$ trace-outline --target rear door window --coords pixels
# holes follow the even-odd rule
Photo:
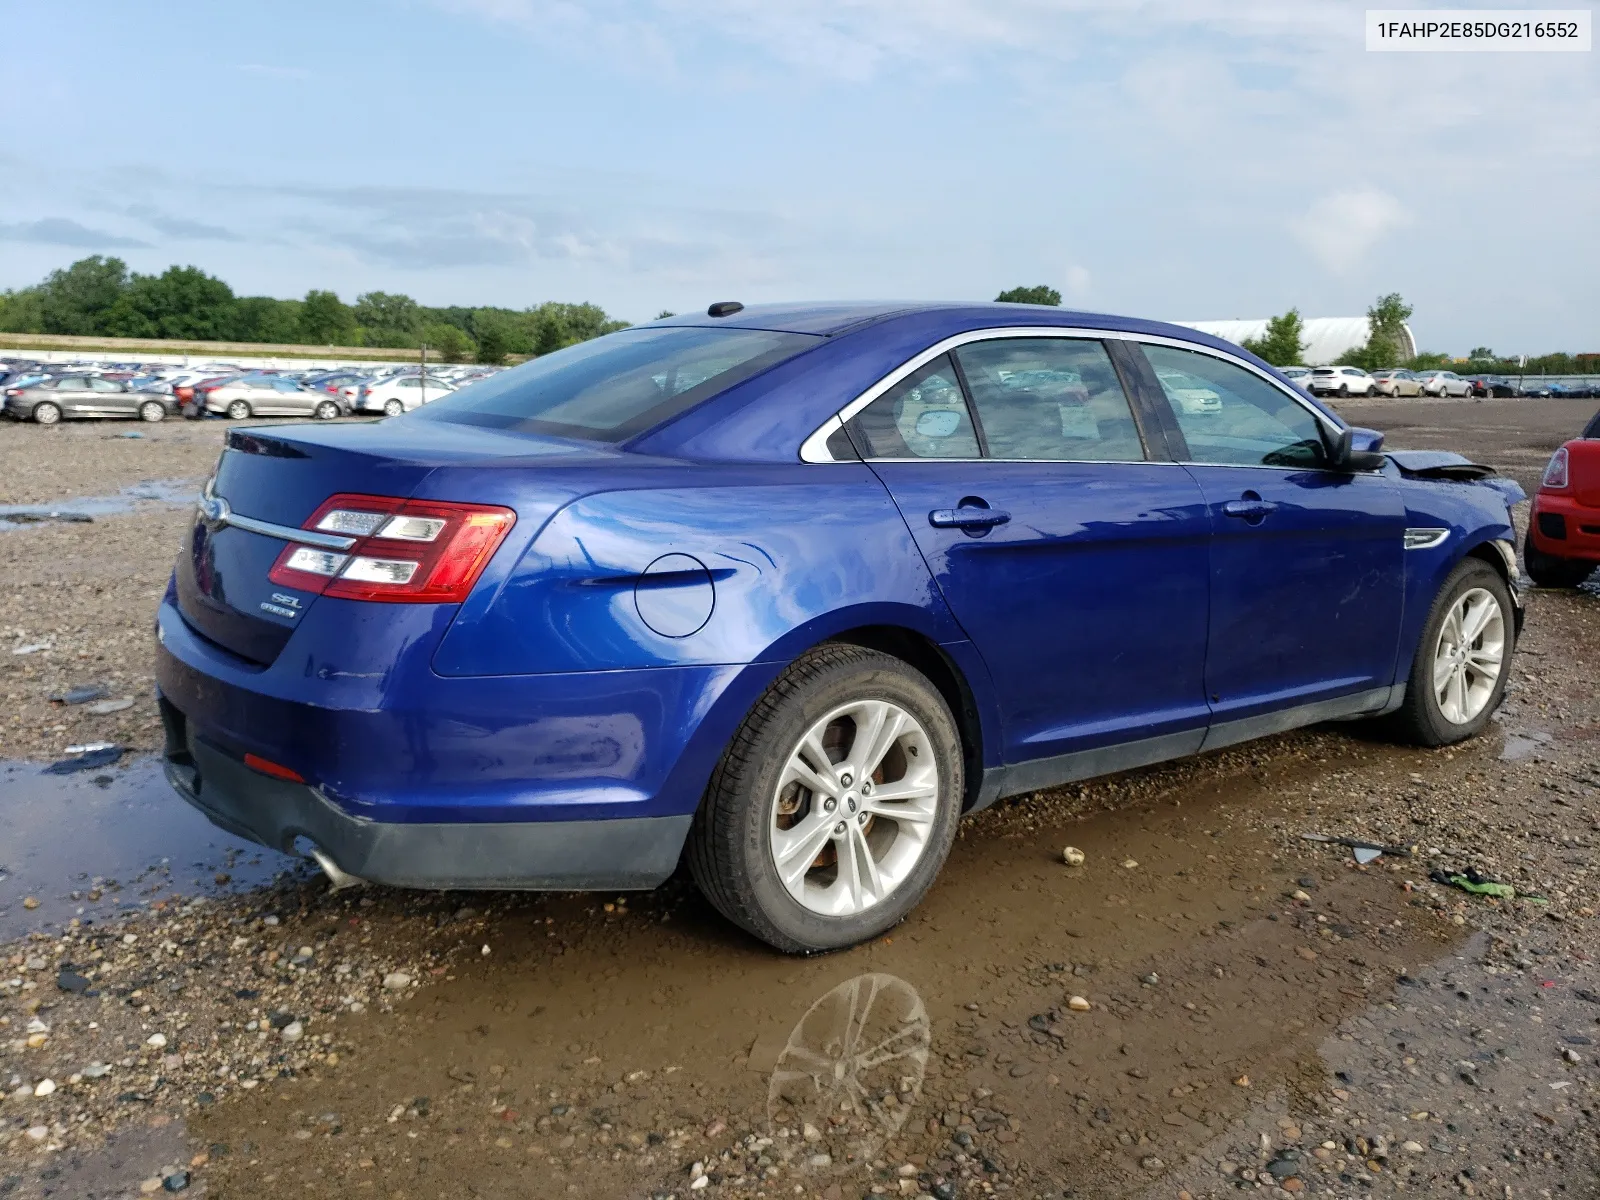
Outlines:
[[[1096,340],[1057,338],[1006,338],[976,342],[958,348],[954,355],[962,368],[989,457],[1010,460],[1074,461],[1143,461],[1145,452],[1126,396],[1104,346]]]

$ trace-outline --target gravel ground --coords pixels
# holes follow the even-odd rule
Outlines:
[[[334,893],[303,869],[249,894],[206,897],[163,867],[112,906],[81,882],[83,913],[0,951],[0,1196],[123,1196],[163,1188],[216,1195],[547,1196],[1216,1196],[1242,1189],[1272,1195],[1600,1196],[1600,969],[1594,961],[1600,892],[1600,593],[1534,593],[1506,704],[1488,735],[1463,747],[1429,752],[1392,746],[1360,726],[1328,726],[1005,804],[966,822],[941,883],[905,924],[872,945],[810,961],[778,958],[718,922],[682,880],[635,897],[434,895],[368,888]],[[34,696],[101,671],[148,689],[144,626],[171,555],[171,512],[0,533],[65,615],[51,626],[65,648],[5,663],[25,711],[64,720]],[[1391,445],[1455,445],[1531,483],[1546,454],[1583,418],[1554,403],[1419,404],[1345,405],[1352,419],[1392,430]],[[1522,899],[1486,900],[1428,880],[1437,867],[1477,868],[1514,886]],[[1350,835],[1419,849],[1358,868],[1345,849],[1303,841],[1305,831]],[[216,449],[197,446],[147,477],[204,477]],[[33,742],[17,732],[12,755],[54,753],[76,724]],[[139,747],[154,733],[136,704],[120,737]],[[68,563],[80,585],[47,592],[50,562]],[[130,557],[157,553],[149,578],[124,579]],[[85,435],[69,445],[89,459],[114,442]],[[1061,865],[1066,844],[1085,853],[1081,867]]]

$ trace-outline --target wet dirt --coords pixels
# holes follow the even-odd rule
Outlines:
[[[201,486],[201,480],[147,480],[122,489],[114,495],[83,497],[46,505],[0,505],[0,532],[17,529],[47,521],[61,521],[69,523],[92,523],[96,517],[153,510],[160,507],[189,508],[195,503]]]
[[[142,758],[104,770],[63,777],[44,774],[36,763],[0,763],[0,942],[31,931],[57,929],[74,919],[84,922],[107,919],[119,909],[140,908],[168,894],[213,895],[266,885],[282,871],[303,868],[296,860],[226,834],[176,797],[155,760]]]
[[[1253,1119],[1267,1095],[1302,1124],[1332,1121],[1351,1077],[1341,1029],[1392,1025],[1390,1010],[1431,964],[1457,952],[1466,930],[1412,905],[1401,880],[1426,873],[1411,859],[1356,869],[1346,850],[1287,854],[1242,818],[1290,816],[1282,798],[1324,777],[1329,765],[1287,762],[1257,778],[1177,783],[1157,804],[1027,833],[968,828],[933,893],[901,928],[865,948],[808,961],[779,958],[728,930],[682,885],[634,898],[489,899],[486,912],[457,915],[483,943],[436,986],[401,1006],[385,1031],[344,1029],[352,1060],[382,1065],[317,1071],[196,1117],[195,1135],[233,1151],[211,1163],[214,1195],[251,1196],[268,1187],[317,1194],[372,1187],[380,1195],[599,1196],[687,1195],[702,1172],[718,1192],[825,1195],[978,1193],[998,1186],[1027,1195],[1129,1195]],[[1068,838],[1087,855],[1083,868],[1063,867],[1058,853]]]

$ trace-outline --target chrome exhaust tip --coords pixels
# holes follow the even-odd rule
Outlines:
[[[336,891],[364,884],[366,880],[343,871],[321,847],[313,846],[309,850],[310,857],[314,859],[330,882],[330,891]]]

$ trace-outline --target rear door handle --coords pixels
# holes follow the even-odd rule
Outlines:
[[[995,527],[1009,522],[1012,516],[1006,511],[970,506],[964,506],[953,509],[938,509],[928,512],[929,525],[939,528],[981,529]]]
[[[1228,502],[1221,507],[1226,516],[1243,519],[1253,522],[1258,522],[1277,509],[1276,503],[1256,499],[1252,500],[1240,500]]]

